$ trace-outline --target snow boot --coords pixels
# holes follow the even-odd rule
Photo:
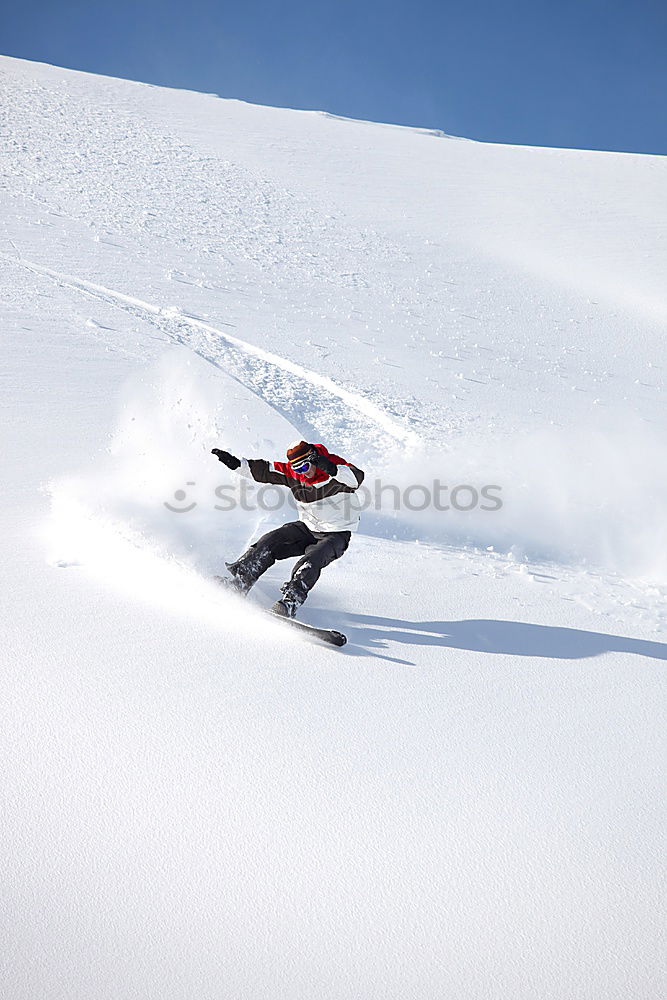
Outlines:
[[[272,563],[274,558],[267,549],[256,549],[253,545],[244,555],[234,562],[225,564],[232,577],[230,584],[241,594],[245,596],[259,578]]]
[[[308,594],[308,591],[303,582],[296,580],[291,580],[281,586],[282,598],[273,605],[272,612],[283,617],[294,618],[297,610],[304,602]]]
[[[245,587],[240,579],[234,575],[226,576],[216,575],[214,578],[216,582],[230,592],[238,594],[242,596],[246,596],[248,588]]]

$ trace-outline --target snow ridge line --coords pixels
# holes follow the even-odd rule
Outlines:
[[[219,329],[203,321],[171,309],[164,308],[92,282],[59,272],[32,262],[0,254],[3,258],[35,272],[45,274],[71,289],[104,296],[117,302],[165,319],[176,319],[181,323],[214,335],[226,346],[233,347],[247,355],[307,382],[316,388],[340,399],[347,407],[375,423],[385,433],[405,446],[416,448],[422,444],[420,437],[414,432],[402,426],[378,406],[364,397],[339,385],[329,377],[312,371],[296,363],[265,350]]]

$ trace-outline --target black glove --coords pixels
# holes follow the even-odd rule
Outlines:
[[[236,470],[241,464],[240,460],[236,457],[225,451],[220,449],[214,448],[211,453],[215,455],[223,463],[231,470]]]
[[[338,467],[332,460],[316,451],[313,461],[316,467],[323,471],[332,477],[336,475]]]

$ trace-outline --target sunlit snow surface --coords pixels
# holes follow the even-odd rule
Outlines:
[[[11,1000],[139,998],[557,1000],[664,996],[664,663],[667,651],[667,557],[664,375],[667,164],[663,158],[484,145],[432,133],[257,106],[90,76],[4,58],[0,60],[0,318],[3,338],[2,659],[2,994]],[[211,446],[274,459],[301,435],[347,455],[383,486],[499,485],[501,511],[369,510],[345,558],[328,568],[303,611],[303,619],[344,629],[350,640],[342,651],[309,645],[260,613],[275,597],[286,566],[272,569],[246,605],[224,594],[211,579],[254,538],[294,512],[219,508],[236,479],[210,455]]]

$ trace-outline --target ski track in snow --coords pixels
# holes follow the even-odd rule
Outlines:
[[[329,435],[342,442],[342,446],[356,448],[371,437],[380,446],[399,444],[412,450],[421,446],[419,436],[402,426],[370,400],[335,383],[332,379],[249,343],[195,317],[180,312],[174,307],[162,307],[95,283],[56,271],[21,258],[18,262],[27,269],[51,278],[58,284],[122,309],[139,319],[148,321],[175,343],[191,349],[206,361],[224,370],[293,424],[297,432],[316,439]],[[16,263],[15,259],[3,254],[3,259]]]

